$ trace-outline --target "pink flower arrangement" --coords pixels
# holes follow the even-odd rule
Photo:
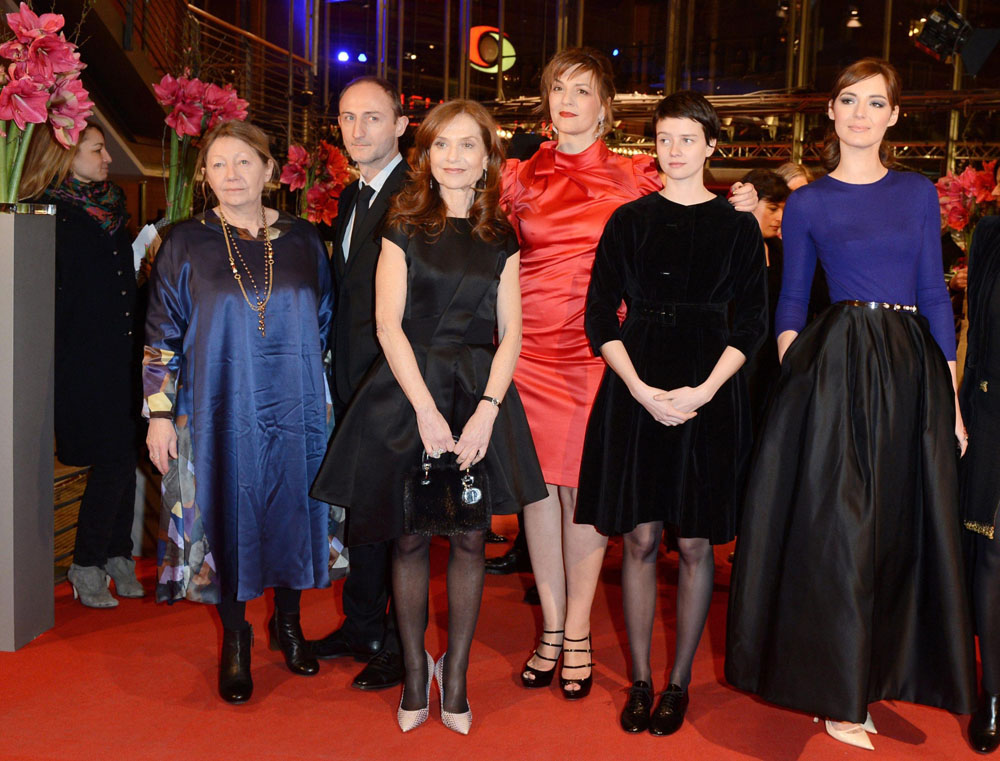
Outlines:
[[[336,218],[339,198],[345,186],[351,179],[350,168],[346,158],[338,148],[322,139],[312,155],[302,146],[293,144],[289,147],[287,163],[283,166],[279,181],[288,185],[291,191],[304,190],[300,195],[299,206],[300,215],[312,222],[331,225]]]
[[[231,84],[223,86],[204,82],[186,71],[180,78],[167,74],[153,88],[159,103],[170,110],[164,121],[171,131],[170,163],[167,169],[169,177],[167,192],[167,219],[172,222],[190,217],[194,189],[195,157],[192,142],[221,122],[246,119],[248,102],[240,97]]]
[[[941,209],[942,225],[952,231],[952,235],[963,250],[967,251],[975,225],[981,217],[989,214],[996,213],[998,188],[996,173],[997,160],[986,162],[979,171],[969,164],[959,175],[950,173],[940,178],[936,184]]]
[[[56,140],[65,148],[75,145],[92,112],[93,104],[79,78],[84,65],[75,44],[67,41],[63,32],[64,18],[61,14],[35,14],[27,4],[22,2],[17,12],[6,15],[7,24],[14,36],[0,45],[0,105],[0,138],[6,138],[6,151],[0,152],[0,204],[17,201],[22,168],[35,125],[49,123]]]

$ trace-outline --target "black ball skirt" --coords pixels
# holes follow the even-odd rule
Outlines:
[[[835,303],[798,336],[786,353],[776,391],[753,456],[732,578],[728,617],[725,674],[730,683],[776,704],[843,721],[864,722],[869,703],[895,698],[968,714],[975,706],[975,656],[969,608],[963,581],[957,477],[954,398],[948,367],[922,316]]]

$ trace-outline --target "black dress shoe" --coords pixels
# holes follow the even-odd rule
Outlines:
[[[402,683],[405,671],[401,654],[384,649],[371,659],[361,672],[354,679],[351,686],[361,690],[377,690],[392,687]]]
[[[382,643],[378,640],[366,643],[357,643],[349,638],[341,629],[337,629],[322,639],[310,642],[315,658],[327,659],[350,656],[359,662],[368,663],[382,648]]]
[[[662,692],[658,703],[651,716],[649,730],[652,735],[665,736],[675,733],[681,726],[689,703],[688,691],[675,684],[670,684],[667,689]]]
[[[505,543],[507,542],[507,538],[492,531],[488,531],[485,535],[485,543],[498,544]]]
[[[634,681],[629,691],[628,699],[620,717],[620,725],[626,732],[635,733],[647,731],[650,725],[650,715],[652,704],[652,689],[651,684],[645,681]]]
[[[504,575],[516,572],[530,572],[531,568],[530,559],[527,552],[515,547],[513,547],[500,557],[486,559],[485,566],[486,573],[497,575]]]
[[[219,695],[227,702],[236,704],[243,703],[250,699],[253,689],[253,684],[250,671],[251,650],[253,638],[251,627],[248,626],[241,630],[224,629],[219,667],[218,684]]]
[[[984,693],[980,699],[980,703],[969,724],[969,737],[972,748],[981,753],[990,753],[996,750],[1000,744],[1000,727],[998,727],[998,712],[1000,712],[1000,696]]]
[[[274,650],[281,650],[288,668],[294,673],[305,676],[311,676],[317,674],[319,670],[319,665],[311,650],[309,643],[305,640],[300,624],[300,613],[284,613],[277,609],[269,622],[270,648]]]

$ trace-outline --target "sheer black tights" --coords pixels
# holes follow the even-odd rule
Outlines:
[[[632,660],[632,679],[651,682],[650,647],[656,599],[656,560],[663,529],[662,521],[641,524],[625,535],[623,565],[623,589],[625,620]],[[678,542],[680,554],[677,600],[677,633],[674,662],[669,681],[684,688],[690,683],[693,659],[704,628],[712,595],[714,579],[714,556],[708,540],[703,538],[679,538]]]
[[[456,713],[467,711],[466,674],[472,640],[478,618],[483,587],[485,532],[477,531],[450,537],[450,550],[447,574],[448,612],[448,649],[444,672],[445,692],[445,710]],[[427,679],[424,637],[427,619],[427,594],[429,579],[429,538],[417,535],[405,535],[394,541],[392,570],[393,596],[406,673],[402,707],[406,710],[418,710],[425,705]]]
[[[991,695],[1000,694],[1000,539],[991,540],[978,534],[975,538],[976,546],[976,558],[973,581],[973,597],[976,628],[978,633],[982,668],[982,683],[983,691]]]

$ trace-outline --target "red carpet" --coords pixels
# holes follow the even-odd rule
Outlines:
[[[157,605],[150,600],[125,600],[111,611],[90,610],[73,601],[68,583],[56,587],[56,628],[16,653],[0,653],[0,758],[4,761],[161,761],[168,759],[282,760],[454,759],[468,757],[489,761],[532,759],[757,759],[775,761],[876,758],[829,739],[810,716],[775,708],[728,687],[723,679],[725,609],[729,574],[728,547],[716,548],[717,586],[707,630],[696,659],[688,721],[674,737],[630,736],[619,730],[617,717],[625,699],[626,644],[620,603],[620,545],[612,543],[594,608],[595,685],[589,699],[573,704],[562,699],[556,688],[527,692],[515,680],[540,625],[539,610],[521,603],[524,581],[520,576],[488,577],[471,663],[469,695],[474,714],[473,733],[464,738],[442,727],[435,693],[429,722],[404,736],[394,722],[400,689],[365,694],[348,687],[359,666],[351,660],[324,661],[316,678],[296,677],[287,671],[278,652],[268,651],[264,634],[270,599],[252,602],[248,615],[258,634],[253,653],[254,697],[244,706],[229,706],[216,697],[217,648],[221,633],[208,607],[193,604]],[[870,709],[880,734],[873,739],[879,759],[977,759],[963,737],[968,718],[909,704],[880,703]],[[676,556],[662,555],[660,611],[654,636],[654,688],[662,689],[673,639]],[[445,544],[436,542],[432,551],[433,571],[428,649],[436,658],[445,647]],[[340,623],[339,593],[316,589],[303,595],[303,621],[307,637],[321,637]],[[140,572],[147,589],[152,586],[153,568],[146,562]]]

